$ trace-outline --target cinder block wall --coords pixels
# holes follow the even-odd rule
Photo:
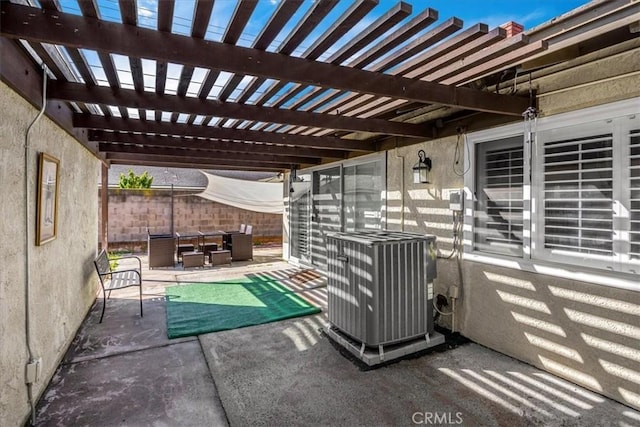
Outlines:
[[[134,190],[126,189],[109,189],[108,214],[108,237],[110,243],[147,241],[147,228],[154,234],[170,233],[171,229],[171,191],[167,189]],[[182,233],[194,233],[198,231],[229,230],[238,229],[240,224],[253,224],[253,235],[264,240],[280,239],[282,235],[282,215],[259,213],[238,208],[211,201],[195,195],[196,190],[174,190],[174,231]]]

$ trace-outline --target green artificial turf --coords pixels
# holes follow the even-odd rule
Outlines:
[[[318,313],[320,309],[312,305],[276,280],[260,278],[243,278],[243,279],[206,283],[196,283],[166,288],[167,330],[170,339],[244,327]]]

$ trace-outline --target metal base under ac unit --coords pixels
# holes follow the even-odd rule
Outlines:
[[[373,366],[395,360],[411,354],[419,352],[444,343],[445,339],[444,335],[434,332],[423,337],[397,344],[384,346],[380,345],[377,349],[364,346],[346,335],[333,325],[329,324],[323,328],[323,331],[335,342],[343,347],[351,353],[357,358],[369,366]]]

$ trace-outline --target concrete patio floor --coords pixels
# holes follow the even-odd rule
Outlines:
[[[368,425],[563,426],[640,426],[640,413],[533,367],[474,343],[440,348],[427,354],[373,370],[363,371],[339,351],[320,330],[326,322],[325,313],[252,327],[169,340],[166,333],[164,289],[177,283],[208,282],[253,275],[280,279],[302,296],[326,310],[325,280],[281,261],[281,248],[258,248],[253,262],[239,262],[229,266],[199,269],[144,269],[144,317],[140,319],[136,289],[114,292],[108,303],[103,324],[98,324],[102,300],[93,306],[38,405],[37,425],[81,426],[146,425],[162,426],[331,425]]]

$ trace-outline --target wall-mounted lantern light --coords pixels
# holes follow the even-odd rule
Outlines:
[[[418,153],[419,161],[413,167],[414,183],[429,183],[429,174],[432,167],[431,159],[426,157],[425,151],[421,149]]]

